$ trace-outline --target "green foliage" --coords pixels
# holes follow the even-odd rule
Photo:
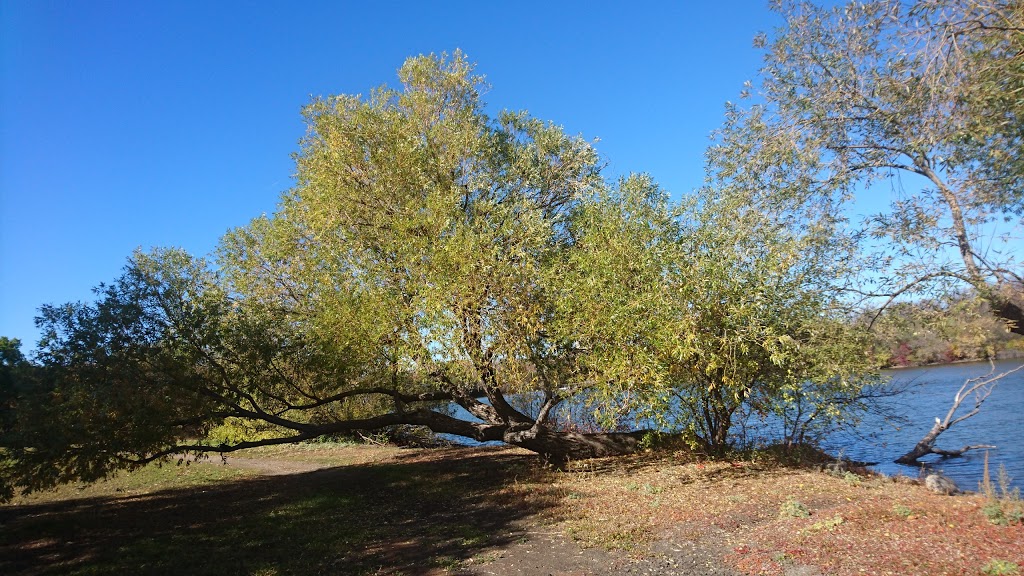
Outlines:
[[[16,411],[19,395],[23,395],[30,382],[31,368],[20,349],[21,343],[17,338],[0,337],[0,501],[6,500],[13,496],[14,488],[10,479],[14,464],[10,447],[18,443],[15,437]]]
[[[481,98],[486,86],[462,54],[410,58],[399,71],[399,87],[379,86],[367,96],[342,95],[316,99],[302,110],[308,127],[296,156],[296,186],[282,196],[278,211],[226,234],[213,264],[172,248],[134,254],[122,276],[96,290],[97,301],[42,308],[38,381],[32,401],[19,408],[14,481],[33,489],[73,480],[89,481],[183,451],[200,452],[416,426],[483,440],[504,440],[549,454],[561,439],[557,427],[611,431],[648,427],[682,432],[705,449],[726,450],[739,410],[782,417],[791,444],[848,418],[874,377],[864,329],[846,320],[835,279],[847,273],[857,243],[845,234],[833,200],[816,196],[807,183],[777,188],[723,176],[677,204],[649,176],[633,175],[612,184],[601,179],[599,157],[590,143],[519,111],[489,115]],[[473,421],[453,417],[453,401],[476,417]],[[590,442],[576,442],[585,455],[603,454]]]
[[[0,337],[0,436],[10,429],[13,422],[13,411],[19,389],[26,386],[25,380],[30,370],[30,365],[21,351],[21,341],[15,338]],[[4,445],[0,440],[0,446]]]
[[[888,209],[864,215],[851,229],[865,252],[850,268],[858,274],[850,293],[865,297],[910,295],[931,288],[972,285],[1008,320],[1021,313],[1021,279],[1012,244],[1024,213],[1024,167],[1019,158],[1024,139],[1020,91],[1024,77],[1024,14],[1016,3],[1005,0],[923,0],[912,2],[878,0],[832,5],[786,0],[773,4],[786,23],[771,35],[757,39],[765,54],[760,85],[743,91],[753,102],[746,108],[729,103],[725,122],[709,152],[712,177],[820,209],[840,221],[850,201],[880,194],[892,198]]]
[[[1020,568],[1018,564],[1011,561],[999,559],[993,559],[986,563],[981,569],[982,574],[990,576],[1014,576],[1020,574]]]
[[[235,417],[228,417],[220,424],[210,429],[206,436],[206,440],[212,445],[233,445],[243,442],[251,442],[283,436],[287,431],[266,422],[243,419]]]
[[[913,513],[912,509],[904,505],[900,504],[893,504],[893,513],[901,517],[905,518],[909,518]]]
[[[40,366],[31,393],[22,398],[18,408],[16,442],[9,451],[18,464],[17,484],[30,488],[42,488],[73,479],[91,481],[106,477],[111,471],[128,465],[121,456],[125,452],[149,452],[194,433],[201,427],[204,401],[196,395],[193,382],[203,374],[203,361],[188,349],[189,343],[166,339],[171,330],[188,331],[197,338],[210,337],[206,325],[216,321],[214,296],[203,291],[210,280],[201,263],[176,250],[168,250],[149,255],[137,254],[123,276],[113,283],[96,288],[98,303],[42,307],[39,322],[43,334],[39,349]],[[175,427],[167,423],[178,420],[190,423]],[[205,298],[191,297],[202,292]]]
[[[4,337],[0,337],[0,447],[5,446],[4,435],[10,431],[14,421],[14,410],[19,379],[23,379],[28,368],[28,363],[20,350],[21,344],[20,339]]]
[[[510,392],[532,390],[549,375],[540,371],[543,356],[556,354],[560,345],[543,337],[550,297],[542,278],[555,253],[566,248],[565,225],[573,205],[599,186],[597,156],[589,144],[522,113],[505,112],[492,119],[483,113],[483,81],[459,53],[452,56],[411,58],[399,73],[403,89],[378,88],[368,100],[346,95],[316,100],[303,111],[310,128],[297,159],[299,185],[284,197],[278,214],[229,233],[221,247],[221,262],[233,287],[252,298],[285,308],[298,322],[298,329],[333,356],[349,355],[362,380],[393,380],[399,389],[415,392],[432,388],[442,380],[458,388],[475,389],[486,380]]]
[[[993,316],[991,306],[973,291],[945,295],[935,299],[926,299],[908,303],[897,303],[882,311],[874,321],[872,329],[879,362],[884,366],[902,366],[941,363],[960,360],[978,360],[992,358],[1001,351],[1024,345],[1024,339],[1009,332],[1005,324]]]
[[[845,472],[842,477],[843,481],[847,484],[856,486],[862,484],[862,477],[852,472]]]
[[[1024,501],[1021,500],[1019,488],[1012,488],[1011,479],[1007,473],[1005,467],[1001,465],[998,475],[997,483],[992,482],[989,473],[987,455],[986,457],[983,478],[979,488],[987,501],[981,510],[982,514],[992,523],[996,525],[1005,526],[1024,524]]]
[[[576,240],[575,248],[557,269],[555,281],[563,286],[556,301],[558,332],[577,343],[577,360],[602,383],[588,391],[587,398],[610,426],[621,423],[626,416],[656,422],[668,429],[684,427],[697,444],[716,451],[728,447],[734,415],[745,405],[763,415],[778,413],[787,421],[787,440],[800,443],[812,428],[827,428],[843,418],[863,388],[875,381],[872,360],[863,353],[868,334],[836,313],[836,294],[828,286],[837,273],[836,256],[844,241],[831,222],[810,212],[789,210],[786,198],[770,197],[776,209],[752,209],[759,192],[728,186],[707,189],[675,206],[647,176],[634,176],[621,182],[616,190],[582,203],[571,228]]]
[[[570,222],[574,249],[562,254],[548,277],[554,288],[553,306],[556,313],[551,326],[564,342],[571,343],[572,370],[593,374],[595,384],[586,391],[585,400],[606,427],[615,427],[644,406],[658,411],[666,405],[665,391],[670,385],[663,361],[684,324],[689,329],[690,318],[682,315],[667,276],[683,264],[678,242],[681,231],[678,208],[670,204],[667,195],[647,176],[637,175],[621,181],[616,190],[606,190],[580,203]]]
[[[836,515],[831,518],[816,522],[807,528],[807,531],[813,532],[818,531],[825,531],[832,532],[846,521],[841,515]]]
[[[23,411],[23,431],[14,455],[19,465],[16,482],[33,489],[77,479],[87,481],[186,449],[237,448],[254,442],[302,440],[324,435],[427,422],[443,429],[476,437],[481,427],[447,417],[447,402],[456,398],[494,429],[529,421],[506,402],[506,393],[572,390],[578,381],[568,342],[550,331],[553,293],[547,281],[560,253],[573,248],[568,225],[578,203],[602,190],[597,154],[587,142],[518,111],[488,117],[480,97],[486,86],[461,54],[410,58],[399,72],[401,88],[378,87],[368,98],[343,95],[315,100],[303,110],[309,129],[296,156],[298,186],[284,195],[278,212],[227,234],[221,244],[216,268],[176,249],[135,254],[121,278],[97,289],[97,302],[43,307],[39,361],[45,377],[35,401]],[[482,389],[491,403],[475,400]]]
[[[811,515],[809,510],[805,505],[798,501],[793,499],[788,499],[780,505],[779,513],[780,517],[797,518],[807,518]]]
[[[26,360],[23,354],[20,350],[21,342],[18,338],[11,338],[4,336],[0,336],[0,367],[8,368],[25,364]]]

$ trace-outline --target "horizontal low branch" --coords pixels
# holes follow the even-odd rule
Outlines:
[[[535,421],[531,423],[501,423],[471,422],[426,409],[403,412],[394,412],[369,418],[320,424],[305,424],[297,434],[283,437],[218,445],[202,444],[180,444],[152,453],[121,458],[126,465],[136,466],[184,453],[228,453],[250,448],[299,442],[333,434],[373,430],[400,425],[424,426],[436,433],[452,434],[481,442],[500,441],[536,452],[550,462],[563,462],[569,460],[626,454],[636,451],[648,431],[583,434],[556,430]]]
[[[997,447],[993,445],[969,445],[957,450],[946,450],[932,447],[931,453],[947,457],[958,457],[963,455],[967,451],[979,449],[994,449]]]
[[[295,405],[289,404],[286,410],[306,410],[315,408],[356,396],[367,395],[382,395],[389,396],[401,402],[409,404],[417,402],[442,401],[453,401],[457,398],[453,392],[436,391],[413,394],[405,393],[392,389],[380,387],[368,387],[348,390],[305,404]],[[484,394],[480,391],[474,391],[467,394],[479,396]]]
[[[206,453],[227,453],[255,447],[294,443],[339,433],[382,429],[390,426],[407,425],[425,426],[437,433],[451,434],[468,438],[481,442],[502,440],[508,426],[470,422],[427,409],[413,411],[390,413],[368,418],[321,424],[303,424],[299,433],[291,436],[227,444],[212,445],[208,444],[179,444],[157,452],[126,459],[133,464],[146,464],[176,454],[185,452]]]

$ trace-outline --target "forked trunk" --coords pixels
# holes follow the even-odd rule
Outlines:
[[[895,460],[896,463],[911,465],[917,464],[918,459],[924,456],[933,453],[935,443],[939,435],[947,428],[937,419],[930,431],[917,443],[913,449]]]
[[[989,397],[999,380],[1024,368],[1024,364],[1000,374],[995,374],[995,368],[994,363],[989,373],[983,376],[966,379],[954,397],[953,402],[944,419],[935,418],[935,422],[928,433],[908,452],[894,461],[898,463],[911,465],[917,463],[918,459],[929,454],[934,454],[946,457],[957,457],[970,450],[982,448],[995,448],[990,445],[969,445],[957,450],[948,450],[937,448],[935,444],[939,436],[952,426],[977,414],[985,401]],[[974,406],[970,411],[958,417],[956,415],[960,405],[969,397],[974,397]]]
[[[635,452],[641,447],[642,439],[649,431],[641,431],[617,433],[595,433],[587,434],[559,431],[543,426],[534,426],[524,430],[509,429],[503,436],[503,441],[509,444],[521,447],[537,453],[547,461],[556,464],[563,464],[567,461],[630,454]]]
[[[1024,335],[1024,308],[1020,302],[1007,298],[993,300],[993,304],[996,314],[1008,324],[1010,331],[1016,334]]]

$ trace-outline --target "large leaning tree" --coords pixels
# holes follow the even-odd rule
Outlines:
[[[796,0],[780,0],[773,5],[786,22],[774,35],[757,39],[766,52],[759,85],[746,91],[749,106],[730,105],[724,126],[710,155],[717,177],[744,182],[753,187],[813,189],[820,197],[833,198],[836,214],[850,214],[846,207],[853,198],[864,218],[854,223],[878,257],[868,262],[875,287],[852,286],[877,301],[891,302],[900,295],[930,287],[974,288],[1016,333],[1024,333],[1024,280],[1013,250],[1019,245],[1024,201],[1024,54],[1024,8],[1017,0],[874,0],[827,7]]]
[[[297,185],[284,195],[277,211],[225,235],[215,265],[170,248],[134,255],[122,277],[97,289],[96,302],[43,307],[41,314],[39,401],[20,411],[10,447],[19,469],[11,481],[32,488],[74,479],[94,480],[117,468],[132,467],[180,453],[219,452],[407,424],[482,441],[504,441],[558,461],[633,451],[643,432],[583,434],[551,425],[559,404],[594,386],[633,386],[637,383],[595,378],[582,348],[557,315],[567,312],[555,302],[573,296],[560,280],[560,267],[583,234],[576,214],[607,185],[599,176],[599,157],[587,142],[519,112],[487,116],[481,100],[482,81],[458,52],[452,57],[413,57],[399,71],[401,87],[375,89],[369,97],[343,96],[316,99],[303,110],[309,128],[297,156]],[[227,423],[259,423],[259,437],[213,444],[210,431]]]
[[[403,90],[378,89],[368,100],[345,95],[316,101],[304,110],[310,128],[297,159],[299,185],[285,196],[277,213],[227,235],[220,253],[228,283],[255,305],[275,312],[333,361],[346,361],[347,376],[327,382],[329,396],[297,386],[298,402],[350,413],[314,433],[381,427],[387,424],[414,424],[480,441],[497,440],[530,449],[556,461],[631,451],[639,434],[574,434],[547,425],[555,407],[590,379],[578,370],[572,337],[552,330],[553,301],[560,296],[551,286],[560,253],[573,250],[574,215],[579,206],[603,187],[597,154],[588,143],[523,113],[504,112],[492,119],[484,113],[479,95],[484,85],[458,53],[452,59],[414,58],[399,71]],[[516,407],[514,397],[529,394],[543,398],[532,413]],[[423,402],[458,406],[469,418],[454,417]],[[366,419],[353,418],[368,406]]]
[[[30,490],[69,481],[98,479],[113,471],[190,453],[223,452],[408,425],[480,441],[499,441],[529,449],[553,461],[628,453],[642,446],[647,429],[684,433],[699,446],[715,450],[727,446],[738,409],[778,413],[804,431],[811,421],[833,421],[865,383],[866,361],[835,303],[830,277],[840,272],[834,221],[781,197],[772,210],[751,201],[761,190],[726,183],[675,204],[648,176],[631,176],[612,184],[601,178],[599,157],[588,143],[523,113],[486,114],[481,101],[482,81],[459,55],[411,58],[400,70],[400,88],[378,88],[369,97],[341,96],[318,99],[305,108],[308,130],[297,156],[297,185],[283,196],[277,211],[225,235],[213,263],[171,248],[135,253],[121,278],[97,288],[95,302],[42,307],[38,321],[43,333],[30,384],[0,442],[9,466],[0,481]],[[790,405],[812,408],[790,419]]]

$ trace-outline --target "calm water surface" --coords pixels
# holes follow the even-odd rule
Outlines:
[[[876,417],[865,419],[854,433],[834,434],[823,441],[823,446],[829,453],[838,454],[853,460],[878,463],[871,468],[886,474],[918,477],[923,467],[895,464],[894,460],[911,449],[930,429],[936,417],[944,418],[957,392],[966,379],[988,374],[992,368],[987,362],[980,362],[895,370],[884,373],[896,382],[912,384],[911,388],[888,403],[897,420],[889,421]],[[973,450],[958,458],[946,458],[930,455],[920,460],[927,468],[939,470],[954,480],[962,490],[977,490],[983,475],[985,453],[988,453],[991,475],[994,482],[1001,464],[1005,466],[1014,486],[1024,490],[1024,369],[1000,380],[978,414],[941,434],[935,446],[948,450],[959,449],[966,445],[989,444],[997,447],[990,450]],[[1018,359],[995,362],[995,374],[1010,370],[1024,362]],[[969,412],[974,404],[972,397],[962,403],[959,414]],[[456,417],[474,419],[469,413],[453,405]],[[479,444],[468,439],[445,435],[440,435],[458,443]]]
[[[913,387],[890,404],[897,413],[907,419],[904,423],[885,422],[878,418],[867,419],[857,430],[857,435],[835,435],[824,442],[826,448],[855,460],[879,462],[874,469],[887,474],[899,474],[915,477],[920,473],[920,467],[900,465],[891,462],[911,449],[930,429],[936,417],[944,419],[957,392],[966,379],[985,375],[992,369],[988,363],[964,363],[950,365],[894,370],[885,373],[895,381],[913,383]],[[930,455],[922,459],[929,467],[941,470],[965,490],[976,490],[982,478],[984,458],[987,451],[993,482],[1000,465],[1004,465],[1015,487],[1024,487],[1024,369],[1000,380],[978,414],[956,425],[939,436],[936,446],[945,449],[959,449],[966,445],[983,444],[995,445],[996,449],[971,451],[959,458],[946,458]],[[996,374],[1007,371],[1024,363],[1020,359],[995,362]],[[974,405],[972,397],[962,403],[958,415],[970,411]]]

